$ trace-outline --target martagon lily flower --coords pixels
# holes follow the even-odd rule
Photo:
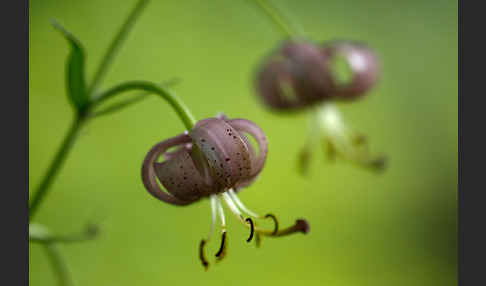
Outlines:
[[[374,87],[379,77],[380,71],[378,58],[373,51],[363,43],[347,41],[331,41],[320,45],[306,40],[293,39],[285,41],[263,61],[256,74],[255,83],[257,94],[266,106],[275,111],[291,111],[312,110],[308,141],[302,150],[300,156],[300,168],[302,172],[306,173],[312,149],[320,139],[331,160],[338,156],[360,165],[380,170],[385,167],[385,158],[381,156],[371,156],[364,136],[352,130],[344,121],[334,102],[351,102],[363,97],[370,89]]]
[[[262,130],[254,123],[245,119],[228,119],[225,115],[220,115],[216,118],[208,118],[197,122],[193,129],[177,136],[163,141],[157,144],[148,152],[143,163],[142,172],[142,177],[145,188],[156,198],[170,204],[180,206],[186,206],[208,197],[211,204],[211,216],[212,220],[209,233],[206,239],[202,240],[199,247],[199,256],[203,265],[207,269],[209,265],[204,249],[207,242],[209,242],[214,231],[216,219],[219,214],[221,225],[221,245],[216,255],[217,261],[221,260],[226,253],[227,237],[226,223],[221,199],[242,224],[250,229],[250,234],[247,240],[249,243],[255,235],[258,247],[262,235],[273,237],[277,237],[299,232],[306,233],[310,230],[306,220],[299,218],[293,226],[283,229],[279,228],[276,216],[272,214],[260,215],[249,209],[239,200],[237,194],[241,189],[250,185],[260,174],[264,166],[268,150],[267,139]],[[274,223],[274,228],[269,230],[258,227],[253,219],[264,219],[269,217]],[[258,144],[258,151],[253,147],[249,140],[248,135],[252,136]],[[160,185],[167,190],[165,192]]]

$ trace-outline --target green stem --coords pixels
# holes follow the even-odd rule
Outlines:
[[[91,85],[88,90],[88,94],[92,94],[96,89],[101,82],[105,75],[116,54],[121,46],[122,41],[125,39],[129,31],[148,2],[148,0],[139,0],[130,14],[121,27],[119,31],[115,37],[112,41],[105,55],[96,72]]]
[[[291,38],[296,37],[297,33],[294,29],[293,30],[289,24],[273,5],[271,5],[268,1],[264,0],[254,0],[254,1],[257,5],[270,19],[281,31],[284,35],[289,37]]]
[[[29,221],[33,218],[38,208],[42,201],[45,197],[53,180],[57,174],[60,168],[64,162],[84,122],[83,117],[76,117],[71,126],[63,141],[61,146],[56,155],[43,179],[33,195],[29,209]]]
[[[85,229],[80,232],[66,235],[52,235],[45,226],[35,223],[29,223],[29,242],[45,244],[58,243],[72,243],[83,242],[95,239],[99,231],[98,226],[91,224],[86,225]]]
[[[65,263],[56,245],[52,243],[47,243],[42,245],[43,246],[47,254],[49,260],[52,265],[55,272],[58,278],[58,282],[60,286],[66,286],[73,285],[69,272]]]
[[[94,111],[89,114],[89,118],[91,119],[97,117],[107,115],[112,113],[146,99],[147,98],[153,93],[150,92],[141,92],[143,93],[137,95],[133,97],[117,103],[98,111]],[[179,83],[180,79],[176,78],[161,83],[159,84],[165,87],[170,87],[178,83]]]
[[[127,82],[114,87],[104,92],[97,97],[93,99],[93,107],[110,98],[120,93],[132,90],[142,90],[154,93],[160,96],[166,100],[176,112],[184,124],[187,130],[191,130],[195,124],[196,121],[191,113],[184,103],[170,91],[164,87],[160,87],[153,83],[144,81],[130,81],[132,82]]]

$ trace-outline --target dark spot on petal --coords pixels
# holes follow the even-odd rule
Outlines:
[[[226,162],[230,161],[230,158],[226,158],[225,160]]]

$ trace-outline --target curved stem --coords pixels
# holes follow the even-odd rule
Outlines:
[[[132,90],[143,90],[149,92],[155,93],[165,99],[174,109],[184,124],[187,130],[191,130],[195,124],[196,121],[191,113],[184,103],[170,91],[153,83],[144,81],[130,81],[132,82],[127,82],[114,87],[104,92],[97,97],[93,99],[92,106],[94,107],[99,104],[108,99],[120,93]]]
[[[57,275],[60,286],[66,286],[73,285],[70,275],[65,262],[62,258],[56,245],[52,243],[45,243],[43,245],[46,252],[49,260],[53,267],[53,268]]]
[[[265,0],[253,0],[256,4],[269,18],[279,29],[284,35],[290,37],[290,38],[294,37],[298,34],[297,33],[278,11],[275,7]]]
[[[29,211],[29,221],[33,218],[39,206],[45,197],[53,180],[57,174],[60,168],[64,162],[84,122],[83,117],[76,117],[71,126],[63,141],[61,146],[58,151],[49,168],[43,179],[37,188],[34,194],[30,204]]]
[[[121,46],[122,41],[125,39],[129,31],[144,8],[148,2],[148,0],[139,0],[134,8],[130,14],[121,27],[119,31],[115,37],[112,41],[99,66],[96,72],[91,85],[88,90],[88,94],[93,93],[101,82],[105,75],[107,71],[109,66],[113,60],[117,52]]]
[[[147,97],[151,95],[151,92],[143,92],[131,98],[129,98],[125,100],[114,104],[101,110],[92,112],[88,115],[90,119],[111,114],[122,109],[146,99]],[[171,87],[179,83],[180,79],[178,78],[173,78],[173,79],[160,83],[159,85],[167,87]]]

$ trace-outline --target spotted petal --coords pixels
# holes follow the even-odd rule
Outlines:
[[[219,191],[223,191],[234,186],[238,181],[249,177],[251,170],[251,165],[249,149],[237,131],[229,124],[222,119],[214,118],[210,118],[199,121],[189,134],[193,141],[193,144],[196,144],[203,154],[210,168],[214,179],[219,185]]]
[[[248,120],[244,119],[233,119],[229,121],[230,125],[234,127],[240,134],[244,139],[250,151],[251,164],[251,171],[247,179],[244,178],[237,183],[236,189],[239,189],[243,187],[247,186],[253,182],[258,176],[262,170],[264,166],[266,159],[268,151],[268,144],[267,139],[263,131],[254,123]],[[245,133],[251,135],[256,141],[258,145],[258,155],[255,151],[251,145],[246,138]]]
[[[202,197],[210,195],[210,186],[206,185],[203,178],[196,168],[193,159],[191,158],[188,148],[183,149],[179,150],[168,159],[160,163],[155,163],[155,171],[160,181],[170,194],[182,200],[189,201],[195,201]]]
[[[181,134],[177,136],[163,141],[157,144],[149,151],[144,160],[142,168],[142,180],[145,187],[153,196],[165,202],[176,205],[187,205],[195,201],[181,199],[170,194],[161,189],[157,181],[155,167],[158,158],[166,152],[169,148],[185,144],[190,143],[190,137],[186,134]]]

